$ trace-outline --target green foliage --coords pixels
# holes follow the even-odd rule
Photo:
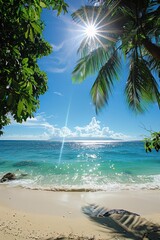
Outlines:
[[[131,55],[130,58],[130,64],[131,62],[130,69],[130,73],[127,80],[126,87],[125,89],[128,102],[130,108],[137,112],[143,112],[146,110],[147,104],[153,102],[153,104],[156,100],[158,104],[160,107],[160,96],[158,88],[158,85],[149,68],[147,65],[147,63],[144,59],[139,57],[136,48],[134,48],[134,50]]]
[[[0,0],[0,136],[3,132],[2,130],[5,125],[10,124],[10,119],[11,117],[18,122],[26,121],[28,117],[32,117],[34,113],[39,106],[39,96],[47,91],[47,77],[45,73],[39,69],[37,62],[38,59],[51,53],[52,49],[50,45],[43,39],[42,33],[44,26],[43,22],[41,20],[41,13],[44,8],[55,10],[58,16],[62,12],[67,12],[68,5],[62,0],[6,0]]]
[[[107,103],[109,94],[111,93],[113,84],[113,77],[116,77],[118,80],[118,73],[120,69],[120,62],[118,57],[117,59],[117,52],[112,49],[113,51],[112,55],[101,69],[92,87],[91,92],[92,101],[96,107],[96,112],[98,112],[101,108],[102,105],[104,105],[104,103]]]
[[[160,84],[157,80],[160,75],[160,5],[158,1],[138,0],[131,1],[125,0],[121,1],[117,0],[105,0],[101,1],[101,4],[95,5],[98,1],[90,0],[91,5],[85,6],[82,7],[72,14],[73,20],[79,24],[85,25],[84,23],[94,22],[98,30],[97,37],[88,39],[87,35],[81,43],[78,52],[80,54],[80,58],[73,72],[73,82],[80,82],[84,80],[90,75],[97,74],[95,81],[91,89],[91,97],[97,111],[101,110],[108,101],[113,85],[118,75],[120,80],[122,81],[120,71],[122,58],[126,59],[126,63],[129,68],[129,74],[126,80],[125,94],[128,106],[136,113],[140,113],[145,111],[148,104],[157,102],[160,108]],[[109,49],[113,49],[117,54],[113,56],[113,52]]]
[[[160,132],[151,132],[151,134],[150,138],[145,138],[145,146],[146,152],[151,152],[152,150],[153,149],[154,149],[158,152],[160,149]]]

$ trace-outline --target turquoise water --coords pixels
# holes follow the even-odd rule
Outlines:
[[[71,190],[78,191],[83,190],[87,191],[98,190],[106,190],[135,189],[160,189],[160,153],[155,152],[149,153],[144,152],[144,142],[98,142],[94,141],[74,142],[65,142],[63,148],[61,142],[47,141],[0,141],[0,177],[4,175],[7,172],[14,172],[18,177],[22,173],[28,174],[24,177],[6,184],[10,184],[14,186],[20,186],[33,189],[62,190]],[[60,153],[62,149],[62,155]]]

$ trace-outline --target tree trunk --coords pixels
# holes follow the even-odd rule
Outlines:
[[[160,60],[160,47],[153,43],[148,39],[147,38],[143,40],[143,44],[150,54],[155,58],[159,60]]]

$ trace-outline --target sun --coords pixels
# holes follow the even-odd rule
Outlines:
[[[85,34],[88,38],[92,38],[96,37],[97,33],[97,29],[95,25],[93,24],[90,24],[86,25],[86,26],[84,30]]]

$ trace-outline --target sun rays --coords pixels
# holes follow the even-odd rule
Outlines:
[[[90,38],[94,38],[95,37],[97,33],[97,29],[95,25],[91,24],[90,24],[88,25],[87,25],[84,31],[87,37]]]
[[[72,15],[73,19],[76,22],[77,26],[76,30],[78,33],[76,36],[77,40],[79,38],[82,43],[83,49],[85,46],[90,47],[90,51],[91,51],[99,47],[102,47],[106,49],[109,44],[116,41],[116,34],[120,33],[115,26],[119,19],[115,19],[111,18],[111,11],[118,5],[114,4],[111,9],[107,9],[109,10],[105,12],[103,6],[94,7],[92,6],[87,6],[83,7],[77,11]]]

